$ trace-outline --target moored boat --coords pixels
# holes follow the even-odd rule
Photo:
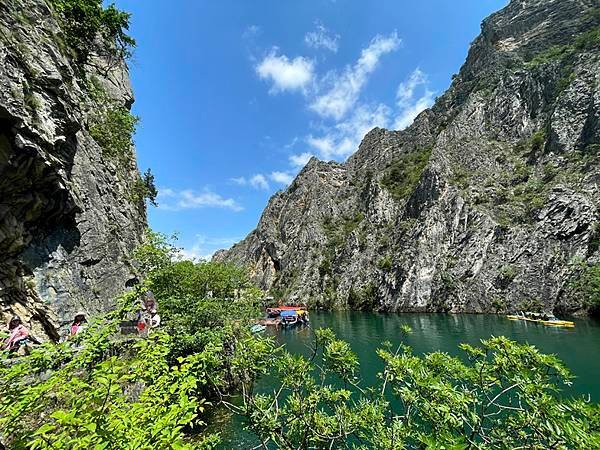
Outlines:
[[[283,310],[285,311],[281,311],[280,315],[281,319],[281,324],[285,327],[290,327],[296,325],[298,322],[298,314],[296,310]]]

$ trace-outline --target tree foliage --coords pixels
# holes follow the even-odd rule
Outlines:
[[[245,386],[244,406],[239,410],[247,417],[248,426],[259,438],[263,448],[300,449],[316,448],[401,450],[409,448],[448,449],[499,449],[598,448],[600,441],[599,408],[583,401],[560,398],[559,386],[569,382],[571,375],[556,357],[539,353],[533,346],[518,344],[503,337],[486,339],[477,347],[462,345],[467,361],[439,352],[418,356],[405,344],[392,353],[389,347],[377,351],[384,364],[379,386],[361,387],[358,359],[347,344],[338,339],[328,330],[318,330],[315,336],[315,345],[310,358],[283,352],[273,361],[270,375],[278,380],[278,387],[271,393],[257,393],[252,385]]]
[[[190,354],[201,349],[217,328],[221,332],[228,332],[231,338],[234,334],[234,328],[238,330],[251,323],[259,314],[259,300],[262,293],[251,284],[245,270],[232,264],[200,261],[181,260],[180,251],[172,244],[175,238],[148,231],[145,243],[136,250],[136,259],[140,262],[142,271],[149,274],[146,281],[148,286],[160,301],[160,310],[164,320],[164,326],[179,337],[173,346],[173,351],[177,356]]]
[[[130,56],[132,49],[135,45],[135,40],[125,33],[129,28],[130,14],[119,10],[112,4],[104,9],[102,0],[49,0],[53,7],[60,16],[68,45],[74,51],[77,62],[82,65],[88,63],[92,55],[121,59]]]
[[[158,191],[155,184],[155,178],[151,171],[151,169],[147,169],[144,173],[135,180],[132,189],[132,201],[140,201],[147,199],[153,206],[157,207],[158,205],[157,201]]]
[[[132,156],[133,136],[135,133],[139,118],[133,115],[127,108],[120,106],[114,106],[104,111],[95,118],[89,129],[91,136],[102,149],[105,156],[116,158],[121,162],[126,163],[130,161]]]
[[[203,415],[213,400],[231,391],[241,376],[240,368],[245,366],[244,377],[252,370],[258,373],[260,367],[252,369],[238,361],[250,359],[248,348],[254,348],[253,354],[260,354],[259,346],[272,350],[272,345],[250,335],[248,325],[251,315],[255,314],[253,294],[243,271],[219,264],[176,261],[177,249],[162,235],[149,233],[146,242],[138,251],[139,263],[148,279],[121,298],[119,309],[97,320],[82,334],[61,344],[41,346],[22,359],[8,360],[0,366],[0,441],[15,449],[192,449],[213,448],[219,436],[203,433]],[[119,322],[134,313],[140,298],[149,288],[153,288],[164,323],[146,339],[128,338],[117,333]],[[228,296],[241,287],[248,289],[233,298]],[[213,296],[209,298],[207,289],[212,289]]]
[[[214,367],[216,347],[206,347],[204,351],[178,361],[176,366],[171,367],[166,363],[172,339],[164,332],[155,333],[149,339],[122,341],[112,339],[118,322],[116,314],[98,321],[80,338],[57,345],[46,344],[11,365],[0,368],[0,434],[12,449],[164,449],[210,448],[216,437],[208,436],[191,445],[182,428],[202,426],[200,416],[208,401],[201,393],[207,382],[206,373],[219,370]]]
[[[597,316],[600,315],[600,263],[595,264],[583,264],[580,274],[577,279],[573,283],[574,292],[589,309],[590,313]]]

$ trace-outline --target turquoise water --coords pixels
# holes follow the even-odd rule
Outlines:
[[[397,346],[401,339],[400,325],[409,325],[414,332],[404,341],[418,353],[440,351],[459,356],[465,354],[457,347],[461,343],[478,344],[481,339],[502,335],[517,341],[534,345],[543,352],[557,354],[577,377],[566,395],[579,395],[590,394],[593,401],[600,402],[600,322],[592,319],[574,319],[577,327],[570,329],[555,328],[522,321],[509,321],[504,316],[482,315],[409,314],[386,314],[346,311],[332,312],[311,312],[311,324],[312,328],[329,327],[341,338],[349,342],[361,361],[361,376],[366,383],[375,383],[377,374],[383,366],[375,352],[382,342],[388,341]],[[214,431],[221,431],[223,441],[221,449],[242,449],[251,448],[254,441],[251,436],[243,431],[243,424],[239,418],[230,416],[223,410],[213,418],[217,423]],[[308,354],[311,340],[311,330],[307,328],[296,328],[289,330],[268,330],[266,334],[271,334],[291,352]],[[269,389],[268,380],[260,388]]]

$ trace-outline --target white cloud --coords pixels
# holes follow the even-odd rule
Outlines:
[[[251,186],[257,189],[262,189],[267,190],[269,189],[269,185],[267,180],[265,176],[261,174],[257,174],[253,176],[248,181]]]
[[[373,107],[365,105],[360,105],[356,107],[353,113],[347,120],[337,123],[331,127],[325,129],[324,133],[318,137],[311,135],[307,137],[307,143],[318,152],[319,156],[325,159],[336,159],[345,158],[355,152],[364,136],[367,132],[376,127],[387,127],[390,121],[391,111],[386,105],[380,104]]]
[[[258,26],[253,24],[248,26],[247,26],[242,34],[242,38],[245,39],[251,39],[255,37],[261,33],[261,28]]]
[[[247,178],[242,176],[242,177],[233,178],[229,179],[234,183],[241,186],[250,186],[256,189],[262,189],[266,190],[269,189],[268,179],[262,174],[256,174],[251,177]]]
[[[301,89],[305,96],[308,108],[319,116],[320,120],[311,124],[312,132],[303,138],[303,142],[309,146],[305,149],[298,149],[296,137],[290,144],[283,146],[287,150],[296,149],[295,153],[288,156],[290,168],[268,174],[268,179],[274,182],[289,183],[292,175],[302,168],[314,154],[323,159],[343,160],[356,151],[367,132],[376,127],[403,129],[410,125],[418,114],[433,104],[435,92],[429,89],[428,76],[418,67],[398,85],[394,104],[368,104],[361,97],[364,90],[372,74],[377,68],[385,55],[395,51],[400,47],[401,41],[397,33],[375,36],[353,64],[349,64],[342,70],[331,71],[321,77],[316,72],[312,61],[301,58],[291,60],[284,55],[278,56],[276,47],[270,54],[256,69],[262,77],[273,81],[272,92]],[[316,30],[305,35],[305,40],[308,45],[318,48],[330,46],[330,50],[335,51],[339,36],[334,36],[330,42],[327,38],[332,36],[322,24],[316,23]],[[284,72],[290,67],[296,64],[296,60],[309,61],[310,66],[309,75],[300,83],[277,80],[275,73]]]
[[[246,185],[248,182],[246,178],[244,177],[238,177],[236,178],[231,178],[230,180],[234,183],[238,185]]]
[[[287,144],[284,145],[284,148],[289,149],[293,148],[299,140],[297,136],[293,138],[292,141]]]
[[[376,68],[382,56],[395,50],[400,46],[401,41],[395,32],[387,36],[377,35],[367,48],[363,49],[360,57],[354,66],[346,68],[342,74],[330,73],[325,81],[332,86],[329,91],[315,99],[309,107],[321,116],[340,120],[356,103],[363,88],[366,84],[370,75]]]
[[[332,34],[321,22],[317,21],[315,24],[315,30],[307,33],[304,40],[307,45],[312,48],[319,49],[323,48],[337,53],[339,47],[338,43],[340,38],[339,34]]]
[[[270,92],[274,94],[279,92],[288,91],[300,91],[305,92],[307,88],[314,78],[314,64],[312,60],[300,56],[290,60],[286,55],[278,55],[275,47],[256,67],[255,69],[260,78],[265,80],[269,80],[273,83]]]
[[[308,152],[304,152],[300,154],[296,154],[289,156],[289,161],[292,166],[297,169],[304,167],[313,156],[314,156],[313,153]]]
[[[218,194],[206,189],[200,192],[196,192],[190,189],[178,191],[169,188],[159,189],[158,199],[160,209],[176,211],[187,209],[194,209],[210,207],[229,209],[236,212],[244,209],[232,198],[225,198]]]
[[[195,238],[191,245],[183,247],[180,252],[180,260],[206,261],[210,260],[216,251],[223,248],[228,248],[240,240],[239,238],[212,238],[198,234]]]
[[[393,127],[396,129],[401,130],[411,125],[416,117],[424,110],[432,105],[434,101],[435,92],[428,90],[428,76],[417,67],[408,78],[398,86],[396,96],[398,108],[398,112]],[[415,96],[418,88],[422,91],[419,97]]]
[[[293,181],[294,177],[291,173],[287,172],[277,171],[273,171],[270,175],[271,180],[278,183],[285,185],[289,185]]]
[[[419,86],[427,84],[427,76],[422,72],[420,68],[416,68],[412,73],[406,81],[400,83],[397,90],[396,97],[397,101],[400,106],[404,106],[408,104],[413,98],[415,89]]]

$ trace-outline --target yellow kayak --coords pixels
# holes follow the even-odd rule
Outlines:
[[[571,321],[557,320],[542,320],[541,323],[548,326],[569,327],[575,327],[575,323]]]
[[[530,322],[539,323],[547,326],[564,327],[571,328],[575,327],[575,323],[571,321],[559,320],[558,319],[550,320],[537,319],[524,316],[512,315],[505,316],[510,320],[522,320]]]

